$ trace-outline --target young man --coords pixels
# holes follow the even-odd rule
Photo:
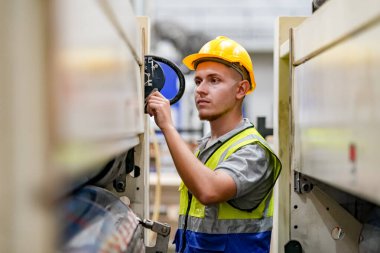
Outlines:
[[[249,121],[242,116],[242,106],[244,97],[255,89],[255,83],[252,62],[246,50],[241,45],[226,37],[220,36],[205,44],[197,54],[187,56],[183,61],[188,68],[195,71],[195,101],[200,119],[210,121],[211,133],[200,140],[199,148],[195,156],[189,149],[176,130],[172,122],[169,102],[158,92],[153,93],[147,100],[147,110],[163,132],[177,170],[182,180],[180,188],[180,205],[179,228],[175,237],[176,252],[269,252],[272,224],[273,206],[272,189],[281,169],[280,162],[263,138]]]

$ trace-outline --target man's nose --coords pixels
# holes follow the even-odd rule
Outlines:
[[[208,86],[206,82],[204,81],[202,81],[202,82],[198,84],[196,88],[196,92],[201,94],[202,93],[207,93],[208,89]]]

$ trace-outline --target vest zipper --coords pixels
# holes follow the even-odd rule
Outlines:
[[[186,247],[186,234],[188,219],[189,214],[192,200],[192,195],[188,190],[188,204],[185,216],[184,226],[183,230],[182,239],[182,246],[180,252],[181,253],[183,253]]]

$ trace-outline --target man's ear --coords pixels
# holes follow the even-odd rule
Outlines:
[[[246,93],[249,91],[250,87],[250,85],[248,81],[247,80],[244,80],[240,81],[237,87],[237,91],[236,96],[237,99],[241,99],[245,97]]]

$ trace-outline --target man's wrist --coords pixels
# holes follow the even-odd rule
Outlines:
[[[175,127],[172,125],[168,125],[166,126],[161,128],[162,133],[165,134],[170,132],[174,130],[175,131],[176,131]]]

